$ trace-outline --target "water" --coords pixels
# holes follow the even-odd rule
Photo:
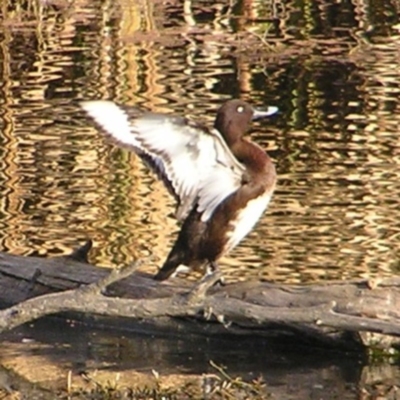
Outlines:
[[[123,1],[117,6],[65,8],[47,5],[36,14],[27,12],[17,24],[12,18],[4,31],[3,50],[4,62],[3,113],[2,198],[1,249],[20,254],[65,254],[88,236],[95,240],[94,263],[109,265],[129,262],[132,258],[154,253],[160,265],[174,240],[177,227],[173,215],[173,202],[161,186],[134,155],[118,150],[98,133],[79,113],[75,100],[111,98],[121,102],[140,105],[155,111],[188,115],[211,124],[217,107],[227,98],[239,96],[257,105],[278,104],[282,113],[269,124],[257,123],[253,135],[273,156],[279,175],[279,184],[270,208],[254,232],[222,264],[228,279],[265,278],[282,281],[310,281],[390,274],[397,269],[399,248],[397,221],[398,163],[397,135],[398,79],[398,26],[394,9],[386,2],[378,10],[391,17],[381,21],[368,21],[368,11],[348,4],[315,8],[304,5],[305,9],[288,3],[284,9],[261,4],[230,10],[208,2],[185,3],[185,14],[179,4],[142,3]]]
[[[239,247],[221,262],[227,280],[259,278],[288,282],[313,282],[328,279],[391,276],[399,270],[399,238],[400,146],[398,142],[400,75],[400,27],[398,2],[385,0],[372,2],[240,1],[236,3],[207,1],[98,1],[73,3],[51,0],[44,3],[27,1],[22,8],[4,1],[0,31],[1,86],[0,125],[0,250],[24,255],[35,254],[48,255],[65,254],[86,238],[93,238],[95,246],[91,259],[92,263],[110,266],[129,263],[134,258],[154,254],[161,265],[174,239],[178,228],[173,217],[174,203],[162,186],[135,156],[118,149],[100,135],[78,110],[76,101],[101,98],[144,107],[154,111],[187,115],[211,125],[217,108],[227,98],[240,97],[258,106],[277,105],[282,112],[270,121],[254,124],[251,136],[267,149],[277,166],[279,183],[270,206],[257,227]]]
[[[100,383],[104,374],[111,383],[119,376],[119,386],[130,385],[137,380],[137,373],[152,375],[154,370],[162,377],[168,376],[172,379],[180,374],[189,378],[198,375],[200,380],[208,376],[211,380],[218,372],[216,366],[225,368],[232,377],[240,376],[249,381],[260,378],[265,381],[273,398],[298,399],[357,399],[357,393],[378,383],[385,387],[390,387],[390,383],[399,378],[398,369],[386,365],[385,367],[365,364],[365,356],[356,352],[343,353],[332,349],[311,347],[291,340],[277,342],[249,336],[242,336],[239,340],[230,336],[220,336],[203,337],[185,332],[172,338],[167,335],[150,336],[144,332],[132,335],[104,330],[86,329],[80,326],[70,326],[62,321],[43,321],[35,322],[34,327],[21,327],[11,334],[2,335],[4,345],[0,345],[2,363],[9,368],[10,365],[22,375],[40,385],[61,386],[64,390],[67,373],[71,371],[76,386],[80,374],[85,372]]]

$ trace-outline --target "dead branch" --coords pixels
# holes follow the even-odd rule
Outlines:
[[[91,246],[86,244],[85,250],[75,251],[73,257],[63,257],[51,259],[12,256],[4,253],[0,253],[0,302],[7,303],[12,306],[0,311],[0,333],[27,322],[47,315],[68,312],[150,321],[168,318],[188,318],[194,321],[203,321],[205,326],[213,323],[214,331],[236,334],[240,333],[271,334],[295,335],[332,344],[347,342],[360,342],[363,337],[360,332],[378,333],[392,336],[391,345],[400,334],[400,282],[397,278],[378,281],[333,282],[321,285],[280,285],[263,282],[243,282],[221,286],[213,286],[220,278],[219,274],[208,276],[193,287],[185,281],[179,280],[163,283],[156,282],[149,276],[139,272],[137,268],[149,260],[137,261],[128,267],[109,270],[98,268],[77,260],[85,260]]]

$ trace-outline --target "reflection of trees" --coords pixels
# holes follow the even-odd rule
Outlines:
[[[121,261],[148,248],[163,258],[171,239],[167,232],[175,230],[175,221],[167,216],[172,212],[172,202],[162,188],[135,158],[118,151],[113,152],[94,130],[83,127],[68,99],[83,98],[114,98],[122,102],[141,105],[155,111],[184,113],[211,123],[213,112],[224,97],[241,96],[258,104],[278,104],[283,111],[273,135],[263,133],[256,139],[271,149],[278,162],[280,185],[270,213],[253,236],[253,240],[237,250],[232,270],[250,258],[253,265],[268,262],[278,267],[269,269],[273,279],[280,275],[287,279],[289,268],[295,278],[325,276],[326,271],[319,268],[329,258],[333,267],[359,268],[360,273],[384,265],[397,253],[395,219],[398,154],[396,137],[398,97],[398,35],[393,27],[398,18],[396,1],[345,1],[333,3],[328,1],[242,1],[231,3],[204,1],[167,2],[166,6],[154,1],[123,2],[117,7],[111,2],[80,2],[64,8],[57,2],[10,2],[2,2],[1,53],[2,100],[3,150],[3,246],[26,252],[31,248],[44,248],[46,235],[63,251],[67,237],[95,236],[103,248],[112,241]],[[55,230],[49,233],[38,231],[42,227]],[[343,274],[342,269],[327,275]]]

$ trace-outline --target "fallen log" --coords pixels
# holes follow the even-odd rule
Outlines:
[[[196,284],[180,279],[172,279],[166,282],[155,282],[150,275],[136,270],[144,260],[127,267],[111,269],[100,268],[87,263],[87,254],[91,247],[90,241],[69,256],[54,258],[22,257],[0,252],[0,303],[7,307],[0,311],[0,332],[11,329],[26,322],[48,315],[63,313],[75,319],[110,325],[115,329],[155,329],[168,331],[201,332],[208,335],[215,334],[273,336],[353,349],[379,343],[384,346],[398,346],[400,334],[400,279],[396,278],[371,281],[363,280],[306,285],[277,284],[260,281],[237,282],[222,286],[214,284],[221,278],[217,272]]]

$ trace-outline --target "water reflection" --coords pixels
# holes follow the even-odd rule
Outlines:
[[[79,241],[92,236],[96,246],[92,261],[101,264],[119,264],[151,252],[156,254],[161,264],[173,240],[172,233],[178,229],[172,215],[173,203],[162,187],[134,156],[116,149],[100,136],[79,113],[74,100],[94,98],[111,98],[122,102],[141,105],[155,111],[184,114],[211,124],[215,110],[223,100],[237,95],[258,104],[277,104],[283,112],[271,126],[256,125],[253,136],[274,156],[280,178],[274,201],[256,230],[224,263],[228,278],[243,279],[262,276],[273,280],[302,281],[392,273],[398,266],[398,215],[397,206],[399,154],[397,143],[399,76],[399,28],[396,4],[389,1],[359,7],[350,2],[316,4],[284,2],[267,5],[260,1],[241,1],[232,6],[208,1],[163,4],[156,1],[138,3],[124,0],[117,6],[84,3],[68,7],[50,3],[37,10],[21,10],[17,21],[10,9],[4,9],[1,46],[3,75],[1,119],[2,131],[1,170],[2,192],[0,231],[2,249],[21,254],[65,253]]]
[[[74,383],[80,373],[85,372],[94,376],[95,380],[99,379],[102,373],[108,372],[110,381],[119,373],[119,386],[135,382],[133,371],[151,374],[154,369],[162,376],[173,374],[199,375],[210,374],[210,378],[218,372],[209,362],[225,367],[232,376],[240,376],[248,380],[262,378],[266,383],[269,391],[277,398],[294,399],[323,398],[355,398],[360,389],[377,381],[377,367],[363,367],[363,357],[353,353],[342,353],[325,349],[320,350],[288,340],[285,344],[264,338],[242,337],[238,340],[231,337],[218,336],[207,338],[186,332],[176,336],[152,336],[151,341],[146,334],[124,334],[104,331],[88,330],[81,326],[70,326],[60,321],[42,321],[35,323],[35,328],[29,327],[21,328],[9,338],[5,336],[0,347],[0,361],[6,366],[11,364],[18,370],[30,369],[23,374],[33,382],[43,382],[43,367],[47,383],[60,381],[71,369]],[[25,348],[30,356],[19,359],[21,347]],[[386,377],[383,381],[383,385],[387,385],[391,377]]]

